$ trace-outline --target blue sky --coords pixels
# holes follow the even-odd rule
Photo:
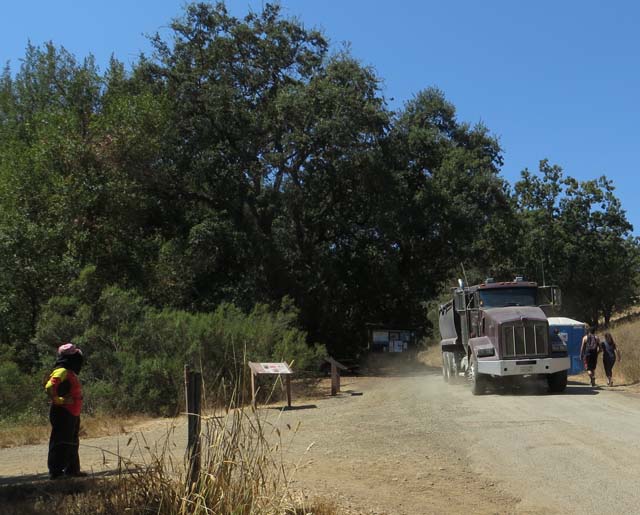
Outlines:
[[[640,235],[640,206],[636,168],[640,158],[637,129],[640,111],[637,94],[640,90],[640,5],[629,1],[608,2],[591,0],[555,2],[540,0],[532,2],[461,0],[457,2],[402,0],[383,2],[375,0],[281,0],[286,15],[298,17],[308,27],[322,28],[337,49],[342,42],[349,42],[352,54],[375,69],[383,80],[383,91],[392,108],[397,108],[423,88],[437,85],[457,108],[459,120],[484,123],[500,139],[504,152],[503,175],[513,184],[522,169],[536,170],[540,159],[546,158],[563,167],[566,173],[584,181],[604,174],[613,180],[636,234]],[[37,45],[50,40],[82,58],[91,52],[103,66],[111,54],[128,64],[135,60],[140,51],[150,51],[145,34],[166,31],[170,20],[181,13],[184,2],[165,0],[112,0],[103,3],[90,0],[27,0],[4,5],[0,25],[0,63],[10,61],[13,70],[18,68],[28,40]],[[227,0],[227,6],[235,16],[261,8],[261,0]]]

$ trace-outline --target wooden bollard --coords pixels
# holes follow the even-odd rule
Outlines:
[[[331,395],[334,396],[340,391],[340,382],[338,369],[336,365],[332,361],[331,366]]]
[[[291,399],[291,377],[288,373],[287,375],[285,375],[286,388],[287,402],[288,407],[291,408],[292,404]]]
[[[340,370],[348,370],[345,366],[338,362],[334,359],[329,356],[324,359],[331,365],[331,396],[337,395],[340,391]]]
[[[201,373],[191,371],[189,366],[185,365],[184,369],[185,379],[186,408],[188,421],[187,460],[188,464],[187,467],[188,481],[193,485],[198,481],[200,469],[200,451],[201,409],[201,393],[202,377]]]

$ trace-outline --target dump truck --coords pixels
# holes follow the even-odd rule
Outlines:
[[[441,335],[442,370],[445,381],[450,382],[463,377],[469,382],[474,395],[481,395],[492,385],[543,376],[547,382],[549,391],[556,393],[563,392],[567,384],[567,370],[571,367],[566,344],[561,339],[550,333],[547,315],[560,309],[561,293],[557,286],[541,286],[517,276],[513,281],[499,282],[489,278],[480,284],[467,287],[461,279],[457,288],[452,288],[452,299],[439,307],[439,327]]]

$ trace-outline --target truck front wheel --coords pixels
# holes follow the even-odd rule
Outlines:
[[[548,391],[551,393],[561,393],[565,391],[567,384],[567,370],[554,373],[547,376],[548,386]]]
[[[483,375],[478,373],[478,368],[477,359],[472,354],[471,358],[471,362],[468,373],[468,377],[471,384],[471,390],[473,395],[481,395],[485,393],[487,384],[487,378]]]

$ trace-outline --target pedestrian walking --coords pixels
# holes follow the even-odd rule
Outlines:
[[[588,374],[590,378],[591,386],[596,386],[595,379],[595,371],[597,364],[597,358],[600,351],[600,344],[599,339],[595,334],[595,327],[590,327],[589,332],[583,337],[580,351],[580,355]]]
[[[83,364],[84,358],[81,350],[72,343],[65,343],[58,348],[57,357],[54,367],[45,386],[46,392],[51,402],[49,418],[51,425],[51,434],[49,444],[48,461],[49,477],[54,480],[65,476],[70,477],[86,476],[80,469],[79,451],[80,414],[83,402],[82,389],[78,376]]]
[[[607,380],[607,386],[613,386],[613,382],[612,375],[613,367],[616,361],[620,361],[620,352],[612,336],[609,332],[606,332],[601,346],[603,355],[603,363]]]

